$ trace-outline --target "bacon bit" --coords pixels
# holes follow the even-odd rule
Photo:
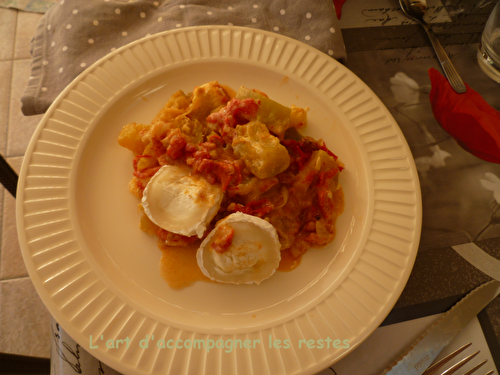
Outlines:
[[[228,225],[220,225],[217,229],[215,240],[211,243],[211,247],[218,253],[223,253],[228,250],[232,242],[234,235],[234,229]]]
[[[209,159],[211,159],[211,156],[209,152],[205,150],[198,150],[200,151],[196,151],[193,156],[196,160]]]
[[[170,143],[167,149],[167,155],[173,159],[177,159],[184,155],[184,152],[187,145],[187,142],[183,136],[179,135],[175,135],[174,134],[170,140]]]
[[[223,139],[217,134],[212,134],[207,137],[207,141],[212,143],[216,145],[216,147],[223,147],[224,145]]]
[[[226,106],[219,111],[211,114],[207,118],[207,122],[222,125],[226,125],[234,128],[239,123],[248,122],[250,118],[254,117],[259,107],[260,102],[252,98],[240,99],[235,98],[228,102]]]
[[[206,142],[200,143],[199,145],[203,150],[207,151],[211,151],[217,148],[217,146],[214,142],[208,141]]]
[[[240,212],[254,216],[260,217],[261,218],[274,209],[274,205],[267,199],[266,198],[250,202],[245,205],[235,203],[230,205],[228,208],[228,211]]]
[[[222,185],[222,189],[224,192],[235,177],[235,183],[239,183],[238,182],[241,178],[239,167],[236,163],[231,163],[227,161],[216,161],[209,159],[202,159],[200,163],[196,167],[197,170],[208,175],[216,176]]]
[[[185,148],[185,152],[191,154],[197,151],[197,147],[196,144],[192,143],[187,143],[187,144]]]
[[[231,143],[233,130],[238,124],[243,124],[248,123],[251,118],[255,117],[259,107],[260,101],[251,98],[241,99],[232,98],[226,106],[219,111],[211,114],[207,118],[207,122],[218,126],[220,135],[226,140],[226,143]]]
[[[209,183],[214,184],[221,181],[223,191],[226,191],[230,183],[237,184],[241,182],[241,169],[238,162],[229,160],[213,160],[210,151],[216,149],[217,145],[211,142],[204,142],[197,145],[191,144],[186,144],[186,157],[185,161],[187,165],[191,167],[195,173],[198,172],[203,173],[206,177]]]
[[[197,144],[187,143],[185,149],[185,153],[188,154],[188,158],[193,158],[198,160],[205,159],[211,159],[211,151],[215,150],[218,146],[214,142],[208,141]]]
[[[188,158],[187,156],[185,160],[186,164],[190,167],[193,167],[196,162],[196,159],[194,157],[190,156]]]

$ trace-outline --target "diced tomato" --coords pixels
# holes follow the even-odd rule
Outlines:
[[[234,229],[228,225],[220,225],[217,229],[214,242],[212,242],[211,246],[215,251],[219,253],[223,253],[228,250],[232,242],[234,234]]]
[[[217,147],[217,146],[214,142],[208,141],[206,142],[200,143],[199,146],[204,150],[208,152],[209,151],[215,150]]]
[[[249,122],[251,118],[255,117],[259,107],[260,101],[251,98],[241,99],[234,98],[228,102],[226,106],[219,111],[211,114],[207,118],[207,122],[218,126],[219,133],[226,141],[226,143],[232,139],[232,133],[237,124],[244,124]]]
[[[205,150],[199,150],[195,152],[193,156],[195,159],[196,160],[211,159],[211,156],[209,152]]]
[[[187,143],[187,142],[183,136],[175,134],[170,140],[170,143],[166,151],[168,156],[172,158],[173,159],[177,159],[183,156]]]
[[[206,158],[208,159],[203,159],[196,165],[196,169],[201,172],[208,175],[213,175],[217,176],[217,180],[221,182],[223,191],[225,191],[234,178],[235,183],[238,183],[241,178],[240,170],[238,164],[223,160],[224,161],[216,161]]]
[[[159,136],[154,136],[151,141],[153,146],[153,148],[155,155],[157,158],[165,154],[166,153],[166,149],[161,140]]]
[[[197,151],[197,145],[189,142],[186,146],[185,148],[185,152],[188,153],[193,153]]]
[[[240,212],[254,216],[261,217],[261,218],[274,209],[274,205],[267,199],[263,199],[249,202],[245,205],[240,204],[236,204],[232,205],[231,210],[235,212]]]
[[[216,145],[217,147],[221,147],[224,146],[224,143],[221,137],[217,134],[212,134],[207,137],[207,141],[212,143]]]
[[[207,122],[227,125],[234,128],[239,123],[243,123],[248,122],[251,118],[255,116],[260,104],[259,101],[251,98],[239,99],[234,98],[222,109],[218,112],[213,113],[207,117]]]
[[[323,150],[324,151],[329,155],[335,159],[333,160],[337,160],[339,158],[336,155],[327,148],[324,142],[320,145],[319,149]]]
[[[299,141],[289,139],[285,139],[280,142],[286,147],[291,158],[291,168],[293,169],[302,170],[314,151],[318,150],[319,148],[317,144],[304,138]]]

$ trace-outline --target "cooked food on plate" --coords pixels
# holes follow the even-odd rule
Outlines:
[[[133,175],[128,188],[139,200],[140,229],[157,237],[159,246],[162,251],[161,273],[172,288],[183,288],[198,280],[237,284],[258,284],[272,276],[276,271],[291,271],[300,264],[301,257],[309,248],[326,246],[335,239],[337,217],[343,212],[344,198],[339,178],[343,165],[322,141],[302,136],[298,131],[307,125],[307,110],[296,106],[287,107],[271,99],[259,90],[242,87],[237,92],[214,81],[194,88],[192,93],[186,94],[182,91],[173,94],[150,124],[131,123],[124,126],[118,137],[119,144],[132,152]]]
[[[279,265],[281,257],[280,250],[281,246],[275,228],[267,221],[261,218],[239,212],[236,212],[218,221],[215,227],[204,240],[197,251],[197,262],[203,274],[212,280],[220,282],[242,284],[259,283],[274,274]]]

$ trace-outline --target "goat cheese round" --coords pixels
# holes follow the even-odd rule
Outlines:
[[[279,265],[281,259],[280,244],[276,230],[273,225],[261,218],[239,212],[230,215],[218,222],[215,227],[204,240],[197,251],[197,262],[203,274],[215,281],[223,283],[244,284],[258,284],[273,275]]]
[[[186,236],[196,236],[202,238],[208,225],[218,211],[223,197],[223,192],[220,184],[210,184],[202,174],[191,175],[189,169],[173,165],[165,165],[158,170],[148,183],[143,193],[142,202],[146,215],[158,226],[170,232]]]

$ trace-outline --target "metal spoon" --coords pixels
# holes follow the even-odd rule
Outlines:
[[[422,25],[428,36],[434,49],[445,75],[453,89],[458,93],[464,93],[466,90],[466,86],[450,60],[447,54],[428,24],[423,19],[424,14],[427,9],[425,3],[421,1],[399,0],[401,10],[410,18],[416,21]]]

